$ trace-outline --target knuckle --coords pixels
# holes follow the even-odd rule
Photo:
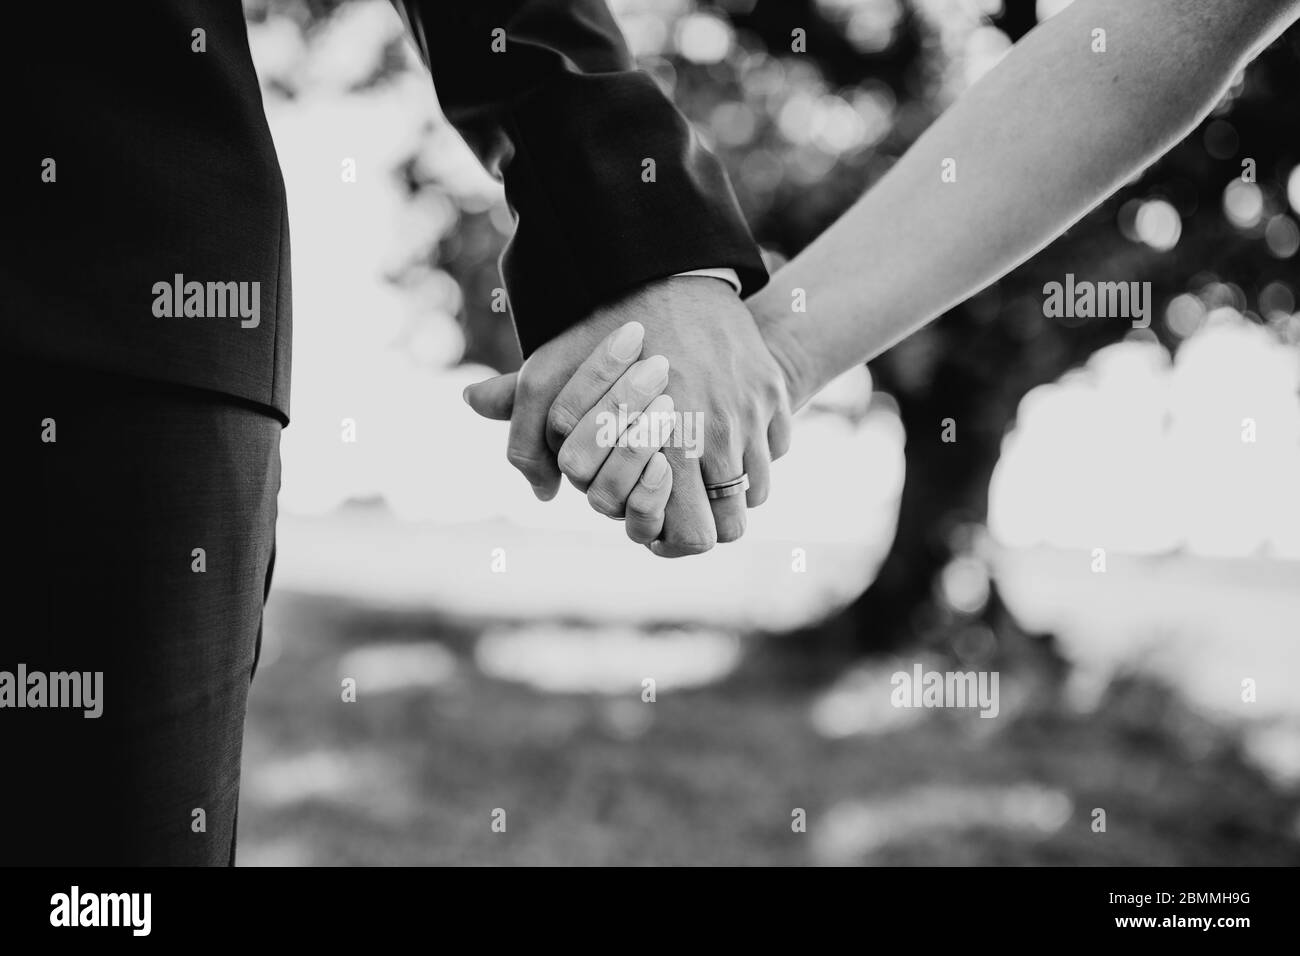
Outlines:
[[[597,512],[611,518],[624,516],[622,502],[617,502],[603,485],[594,485],[587,491],[587,498],[590,505]]]
[[[695,528],[690,530],[671,534],[667,537],[667,543],[675,549],[688,554],[699,554],[711,550],[718,542],[718,537],[712,529]]]
[[[599,359],[591,364],[586,371],[591,382],[609,384],[616,380],[618,376],[622,374],[630,362],[616,358],[609,349],[605,349]]]
[[[645,443],[637,444],[638,439],[632,438],[626,447],[615,447],[609,453],[607,461],[609,466],[620,472],[629,472],[640,475],[649,457]]]
[[[789,452],[792,442],[792,435],[788,420],[782,423],[782,427],[772,430],[769,434],[769,453],[772,461],[778,460]]]
[[[662,512],[662,508],[655,503],[653,499],[635,494],[627,501],[626,514],[629,521],[639,526],[649,524],[658,520]]]
[[[717,533],[717,543],[729,543],[740,539],[743,535],[745,530],[745,526],[743,521],[736,521],[732,522],[722,522]]]
[[[575,374],[575,383],[584,394],[604,394],[616,379],[621,369],[616,360],[609,356],[605,356],[599,363],[593,366],[583,366]]]
[[[565,476],[574,487],[584,494],[587,493],[595,477],[590,470],[580,465],[575,467],[571,465],[566,469],[560,469],[561,474]]]
[[[568,406],[557,401],[549,410],[547,418],[547,426],[553,432],[565,437],[572,433],[579,423],[580,419]]]
[[[729,444],[732,436],[736,430],[736,423],[730,412],[716,412],[709,418],[707,429],[709,437],[716,442],[723,445]]]
[[[556,458],[556,464],[561,473],[570,478],[578,478],[583,477],[582,456],[574,444],[567,442],[560,449]]]
[[[677,548],[681,553],[694,555],[708,552],[717,544],[716,540],[704,539],[688,539],[677,543]]]
[[[646,528],[641,528],[630,524],[627,528],[627,535],[630,540],[635,543],[644,545],[648,544],[654,540],[655,536],[653,532]]]
[[[540,456],[531,453],[525,449],[517,446],[509,446],[507,450],[506,458],[509,463],[524,474],[535,474],[541,472],[545,465],[545,459]]]
[[[704,435],[704,453],[706,457],[717,457],[729,455],[732,449],[733,439],[736,433],[735,423],[729,416],[715,413],[707,423]]]
[[[658,514],[634,514],[629,506],[628,518],[626,524],[626,532],[629,538],[637,543],[648,544],[657,537],[662,526],[662,522]]]

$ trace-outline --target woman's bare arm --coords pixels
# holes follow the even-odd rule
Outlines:
[[[1030,33],[932,125],[878,184],[817,240],[783,268],[748,302],[789,378],[796,407],[837,374],[876,355],[1023,262],[1191,131],[1216,103],[1237,72],[1300,15],[1300,0],[1080,0]],[[805,289],[807,312],[792,312],[794,289]],[[1094,52],[1095,29],[1105,29],[1105,52]],[[945,182],[942,174],[949,159],[956,181]]]

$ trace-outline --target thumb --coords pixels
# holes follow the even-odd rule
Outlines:
[[[463,392],[464,401],[478,414],[486,418],[496,420],[510,420],[513,410],[516,384],[518,372],[507,373],[469,386]]]

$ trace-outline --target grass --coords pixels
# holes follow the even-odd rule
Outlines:
[[[271,599],[266,656],[254,682],[246,737],[240,864],[729,865],[877,864],[1294,865],[1300,861],[1296,799],[1246,764],[1231,732],[1196,719],[1171,693],[1141,682],[1113,687],[1096,713],[1072,714],[1059,705],[1055,684],[1028,668],[1022,674],[1036,688],[1025,705],[995,721],[980,721],[973,713],[932,712],[913,726],[887,733],[831,739],[817,733],[808,712],[832,674],[811,672],[791,639],[754,639],[743,666],[725,682],[687,692],[661,693],[657,701],[543,693],[482,675],[473,661],[473,640],[486,623],[376,610],[284,592]],[[430,686],[372,692],[362,681],[355,704],[341,702],[339,665],[349,651],[396,644],[443,650],[450,669]],[[1107,832],[1092,832],[1092,808],[1106,809]],[[792,809],[807,811],[807,833],[792,832]],[[493,810],[506,810],[506,832],[492,832]]]

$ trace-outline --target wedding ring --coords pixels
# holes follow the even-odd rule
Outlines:
[[[705,484],[706,495],[711,499],[721,499],[744,493],[750,485],[747,473],[743,473],[738,477],[724,482],[709,484]]]

